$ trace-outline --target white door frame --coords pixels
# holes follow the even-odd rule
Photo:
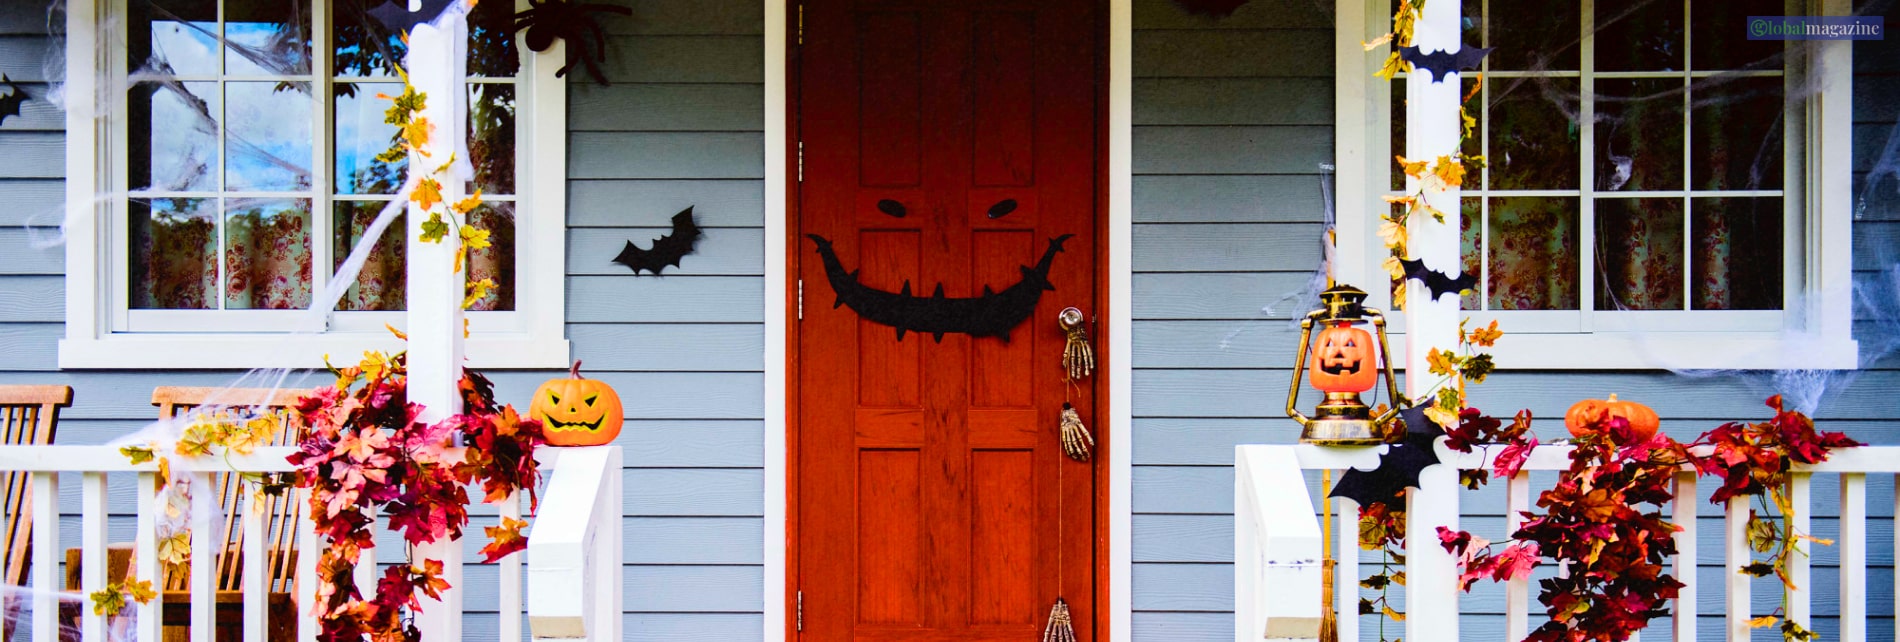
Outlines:
[[[764,275],[765,343],[764,350],[764,531],[763,640],[782,642],[793,636],[786,630],[788,519],[787,383],[788,169],[787,163],[788,36],[791,24],[787,0],[765,0],[764,189],[765,238]],[[1108,177],[1108,315],[1109,435],[1109,628],[1107,640],[1122,642],[1130,639],[1131,614],[1132,366],[1132,143],[1132,0],[1109,0]]]

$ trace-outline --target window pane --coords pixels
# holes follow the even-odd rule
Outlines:
[[[1596,182],[1599,189],[1610,191],[1678,190],[1683,188],[1683,85],[1681,80],[1621,80],[1601,79],[1596,82]]]
[[[1569,78],[1511,78],[1490,80],[1490,152],[1487,156],[1491,189],[1577,189],[1580,137],[1574,114],[1578,113],[1578,82]]]
[[[368,254],[353,285],[342,295],[335,308],[339,311],[400,311],[405,309],[406,295],[406,252],[404,218],[400,213],[384,232]],[[385,205],[387,201],[337,201],[332,222],[332,273],[343,265],[357,245],[363,241],[365,232]]]
[[[1748,40],[1746,19],[1750,16],[1777,16],[1789,13],[1783,0],[1692,0],[1691,17],[1695,26],[1690,45],[1691,65],[1694,70],[1733,70],[1740,69],[1781,70],[1784,62],[1777,56],[1784,51],[1785,42],[1773,40]]]
[[[515,194],[515,86],[510,83],[470,83],[469,87],[469,153],[475,169],[475,184],[484,194],[495,195]]]
[[[1635,2],[1601,2],[1595,6],[1595,66],[1598,71],[1669,71],[1684,69],[1683,52],[1685,44],[1684,16],[1685,7],[1681,2],[1672,0],[1644,0]]]
[[[1391,190],[1405,191],[1405,175],[1397,168],[1395,156],[1406,155],[1406,90],[1409,76],[1391,80],[1391,134],[1389,158],[1393,158]],[[1482,154],[1482,134],[1485,118],[1475,97],[1467,106],[1467,113],[1478,121],[1469,138],[1463,141],[1460,148],[1468,157]],[[1477,86],[1477,75],[1474,71],[1461,75],[1461,96],[1471,95]],[[1474,171],[1467,177],[1465,186],[1474,189],[1480,187],[1480,174]],[[1424,76],[1429,83],[1429,71]]]
[[[228,160],[226,190],[281,191],[304,191],[310,189],[313,152],[311,128],[312,102],[308,83],[248,82],[230,82],[225,84],[228,127],[226,146]]]
[[[1543,0],[1538,2],[1507,1],[1490,3],[1489,45],[1496,48],[1487,58],[1491,70],[1556,70],[1573,71],[1579,69],[1581,30],[1581,10],[1577,0]]]
[[[1597,265],[1599,277],[1595,306],[1599,310],[1684,310],[1683,283],[1683,224],[1681,199],[1600,199],[1595,202],[1596,214]]]
[[[286,2],[282,0],[224,0],[226,45],[224,50],[227,75],[260,76],[306,75],[310,73],[309,7],[307,2]]]
[[[1482,259],[1483,253],[1482,199],[1477,197],[1461,198],[1461,269],[1466,274],[1481,275],[1483,267]],[[1471,310],[1481,309],[1479,297],[1481,288],[1475,286],[1472,291],[1461,294],[1460,309]]]
[[[311,296],[310,200],[304,199],[270,199],[252,200],[232,199],[226,203],[225,234],[226,260],[225,309],[303,309],[309,307]]]
[[[386,5],[392,8],[391,0],[334,0],[332,11],[335,46],[333,53],[333,73],[338,76],[357,77],[395,77],[395,68],[406,51],[399,32],[390,30],[368,12],[369,9]]]
[[[215,199],[131,199],[128,215],[129,235],[129,307],[135,309],[216,309],[218,259]]]
[[[137,72],[202,76],[218,74],[217,35],[217,0],[128,0],[127,5],[128,32],[127,51],[127,69]]]
[[[1783,290],[1783,233],[1785,217],[1781,198],[1699,198],[1692,201],[1693,217],[1691,230],[1695,245],[1693,266],[1694,310],[1773,310],[1782,308]]]
[[[1691,147],[1693,190],[1777,190],[1782,188],[1784,171],[1782,114],[1784,89],[1782,77],[1766,78],[1712,78],[1699,80],[1691,89],[1694,108],[1691,117],[1693,136]]]
[[[385,122],[385,114],[390,102],[376,98],[376,94],[395,95],[401,93],[401,85],[394,83],[339,83],[334,86],[333,106],[334,134],[334,188],[338,194],[393,194],[406,178],[407,157],[394,163],[380,163],[375,157],[395,145],[398,128]]]
[[[474,311],[507,311],[515,309],[516,275],[515,207],[513,202],[486,202],[469,213],[469,222],[476,227],[490,232],[490,248],[470,252],[466,278],[472,282],[490,278],[498,286],[468,308]]]
[[[1578,198],[1513,197],[1490,199],[1488,308],[1495,310],[1579,310]]]
[[[494,77],[511,77],[517,74],[520,62],[520,55],[516,48],[516,40],[514,36],[514,6],[511,1],[491,1],[476,4],[469,17],[470,42],[467,74],[471,76]]]
[[[215,167],[219,164],[218,130],[222,110],[215,82],[146,81],[131,87],[128,99],[128,187],[135,190],[186,191],[208,191],[218,189]]]

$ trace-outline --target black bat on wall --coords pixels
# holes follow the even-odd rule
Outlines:
[[[1483,48],[1463,47],[1456,54],[1441,50],[1425,53],[1417,47],[1401,47],[1400,52],[1401,59],[1417,68],[1426,70],[1432,73],[1434,83],[1442,82],[1444,75],[1466,69],[1477,68],[1482,59],[1495,48]]]
[[[0,98],[0,125],[3,125],[8,117],[20,115],[22,106],[30,97],[24,88],[3,75],[0,75],[0,82],[6,85],[12,92],[8,95]]]
[[[1381,455],[1379,466],[1367,472],[1349,468],[1342,475],[1328,496],[1350,499],[1362,507],[1374,503],[1390,504],[1407,487],[1418,487],[1420,472],[1426,467],[1440,463],[1434,448],[1436,438],[1445,433],[1423,416],[1423,411],[1432,404],[1428,402],[1399,412],[1407,428],[1405,439],[1397,443],[1390,444],[1386,453]]]
[[[1405,270],[1406,277],[1423,283],[1430,291],[1434,300],[1446,293],[1459,293],[1476,288],[1478,284],[1477,276],[1460,271],[1457,277],[1453,278],[1444,273],[1427,268],[1422,260],[1410,259],[1401,259],[1400,261]]]
[[[815,243],[836,297],[834,307],[848,306],[866,320],[894,327],[900,342],[908,331],[931,334],[939,343],[945,333],[965,333],[977,337],[990,336],[1009,341],[1010,331],[1032,314],[1043,291],[1055,290],[1048,276],[1055,255],[1073,234],[1050,239],[1048,248],[1035,267],[1021,266],[1022,279],[1000,292],[995,292],[986,284],[981,297],[947,298],[940,282],[931,297],[912,296],[910,282],[905,281],[901,291],[896,293],[874,289],[859,283],[857,271],[847,272],[827,239],[816,234],[807,234]]]
[[[644,269],[658,276],[666,266],[680,267],[681,258],[693,252],[702,234],[693,217],[693,207],[689,207],[672,217],[672,233],[660,237],[654,241],[651,249],[643,250],[628,241],[622,251],[612,261],[630,267],[637,274]]]
[[[422,0],[419,11],[409,12],[407,0],[386,0],[385,2],[366,11],[369,16],[374,18],[393,34],[406,34],[412,31],[416,25],[430,22],[440,15],[455,0]]]

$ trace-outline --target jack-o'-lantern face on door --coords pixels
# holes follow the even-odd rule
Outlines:
[[[1335,325],[1321,331],[1312,348],[1310,376],[1315,387],[1326,392],[1361,392],[1371,389],[1377,382],[1377,354],[1373,348],[1372,336],[1367,331],[1347,325]]]

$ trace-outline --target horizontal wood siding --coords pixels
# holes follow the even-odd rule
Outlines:
[[[1134,337],[1133,638],[1145,641],[1232,640],[1233,446],[1248,443],[1291,443],[1299,430],[1282,412],[1297,329],[1286,296],[1304,287],[1318,263],[1317,233],[1324,213],[1318,164],[1332,161],[1332,3],[1295,0],[1254,1],[1226,20],[1189,16],[1169,0],[1137,0],[1135,16]],[[1558,417],[1577,399],[1616,392],[1639,394],[1664,417],[1668,433],[1688,439],[1726,420],[1765,418],[1773,383],[1763,377],[1688,377],[1662,372],[1516,372],[1501,373],[1474,390],[1475,405],[1503,415],[1526,406],[1539,417],[1538,430],[1551,438],[1564,433]],[[1900,67],[1900,48],[1892,40],[1856,43],[1854,161],[1859,202],[1853,250],[1857,282],[1873,286],[1900,260]],[[1839,377],[1821,417],[1826,428],[1878,443],[1891,443],[1900,426],[1900,406],[1890,400],[1900,375],[1891,357],[1860,373]],[[1891,477],[1870,476],[1869,613],[1884,619],[1892,609]],[[1483,583],[1462,600],[1466,639],[1502,641],[1503,591]],[[1833,635],[1838,550],[1821,546],[1813,558],[1813,629]],[[1699,577],[1704,587],[1721,586],[1720,511],[1705,503],[1713,485],[1702,484]],[[1493,540],[1504,539],[1502,486],[1462,494],[1468,527]],[[1837,477],[1821,476],[1814,481],[1814,532],[1821,538],[1838,531]],[[1700,593],[1704,640],[1717,639],[1722,606],[1719,588]],[[1855,330],[1864,345],[1891,338],[1896,328],[1862,321]],[[1780,593],[1766,580],[1753,590],[1758,615],[1777,607]],[[1375,619],[1362,623],[1363,640],[1380,639]],[[1871,639],[1891,639],[1892,627],[1870,626]],[[1537,486],[1555,482],[1553,472],[1532,477]],[[1886,301],[1894,300],[1900,281],[1887,282]],[[1402,624],[1388,624],[1386,638],[1402,636]]]

